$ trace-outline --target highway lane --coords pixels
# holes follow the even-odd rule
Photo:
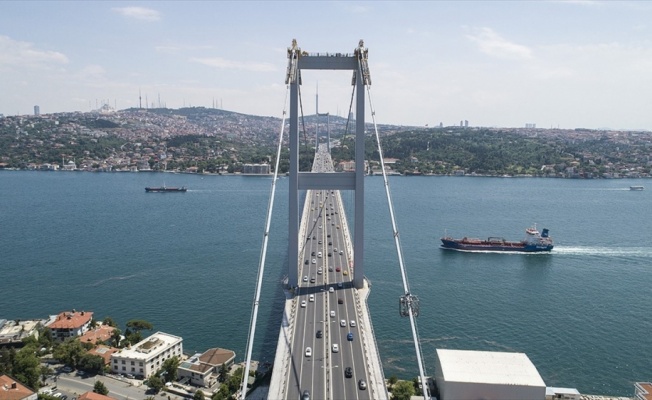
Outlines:
[[[310,210],[304,223],[308,224],[300,255],[300,288],[295,300],[296,305],[295,324],[293,336],[290,373],[287,382],[288,398],[300,398],[305,389],[310,391],[312,399],[369,399],[369,391],[358,389],[358,380],[362,379],[369,382],[359,330],[360,322],[357,309],[359,302],[356,291],[351,282],[350,258],[344,242],[342,219],[339,210],[340,194],[336,191],[308,191],[306,205]],[[329,155],[317,155],[314,169],[333,170]],[[352,378],[345,377],[346,368],[352,368]],[[353,341],[346,340],[349,332],[353,334]],[[311,355],[305,355],[309,346]],[[317,337],[317,331],[321,331],[321,337]],[[334,351],[333,345],[337,345],[338,349]]]

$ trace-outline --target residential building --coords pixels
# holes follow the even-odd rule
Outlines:
[[[175,356],[181,358],[183,353],[182,338],[177,336],[161,332],[157,332],[133,346],[121,350],[116,352],[111,355],[111,372],[118,374],[130,374],[142,378],[148,378],[161,368],[165,360]]]
[[[112,339],[113,332],[117,328],[99,323],[95,328],[90,330],[85,333],[79,338],[82,343],[91,343],[95,344],[102,343],[109,343]]]
[[[88,354],[100,356],[104,361],[104,366],[110,366],[111,355],[116,352],[120,349],[102,345],[98,345],[98,346],[88,351]]]
[[[19,321],[0,319],[0,346],[4,345],[17,346],[22,346],[23,344],[22,339],[32,336],[38,340],[38,329],[41,325],[43,321],[37,320],[33,320]]]
[[[181,363],[178,369],[178,375],[180,380],[185,380],[192,385],[204,387],[212,387],[217,381],[222,365],[228,366],[232,364],[235,358],[235,352],[231,350],[216,348],[212,348],[201,354],[198,353]]]
[[[54,321],[45,326],[52,331],[53,339],[62,341],[69,337],[81,336],[90,330],[93,312],[77,311],[73,309],[72,311],[64,311],[57,315]]]
[[[35,392],[18,382],[10,376],[6,375],[0,375],[0,400],[37,400],[38,396]]]
[[[77,399],[80,400],[117,400],[113,397],[112,397],[93,392],[94,391],[89,391],[80,395]]]
[[[652,383],[648,382],[636,382],[635,385],[635,399],[638,400],[652,400]]]

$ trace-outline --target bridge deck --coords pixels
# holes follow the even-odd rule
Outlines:
[[[370,287],[366,280],[363,288],[355,289],[351,281],[353,269],[353,250],[347,222],[339,191],[307,191],[300,229],[300,286],[286,291],[286,302],[278,340],[273,373],[269,393],[270,399],[298,399],[307,389],[313,399],[388,399],[380,358],[378,353],[367,303]],[[319,151],[314,165],[327,165],[333,171],[329,153]],[[359,380],[364,380],[367,386],[365,390],[360,389]],[[351,377],[346,376],[346,368],[351,368]],[[347,340],[349,332],[353,334],[353,341]],[[338,347],[337,353],[332,347],[335,343]],[[309,346],[311,351],[310,355],[305,354]],[[319,338],[317,331],[322,331]]]

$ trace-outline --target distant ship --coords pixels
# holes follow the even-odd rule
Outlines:
[[[644,186],[630,186],[630,190],[635,191],[640,191],[644,190]]]
[[[501,237],[490,237],[486,240],[465,237],[461,239],[454,239],[450,237],[445,237],[441,238],[443,249],[447,249],[463,251],[484,251],[507,252],[547,252],[553,250],[553,241],[549,234],[549,230],[545,227],[540,234],[535,225],[526,229],[526,236],[524,240],[516,242],[514,241],[507,241]]]
[[[163,186],[161,187],[146,187],[145,190],[147,192],[186,192],[188,188],[184,187],[179,187],[181,188],[175,187],[169,187]]]

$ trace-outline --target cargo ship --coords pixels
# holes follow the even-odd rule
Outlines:
[[[442,243],[441,248],[462,251],[473,251],[478,252],[482,251],[497,252],[550,252],[553,248],[553,241],[549,234],[549,230],[545,227],[540,234],[535,225],[526,229],[526,236],[524,240],[520,241],[508,241],[501,237],[490,237],[486,240],[465,237],[461,239],[455,239],[448,236],[441,238]]]
[[[147,192],[186,192],[188,188],[184,187],[169,187],[164,186],[160,187],[146,187],[145,190]]]

